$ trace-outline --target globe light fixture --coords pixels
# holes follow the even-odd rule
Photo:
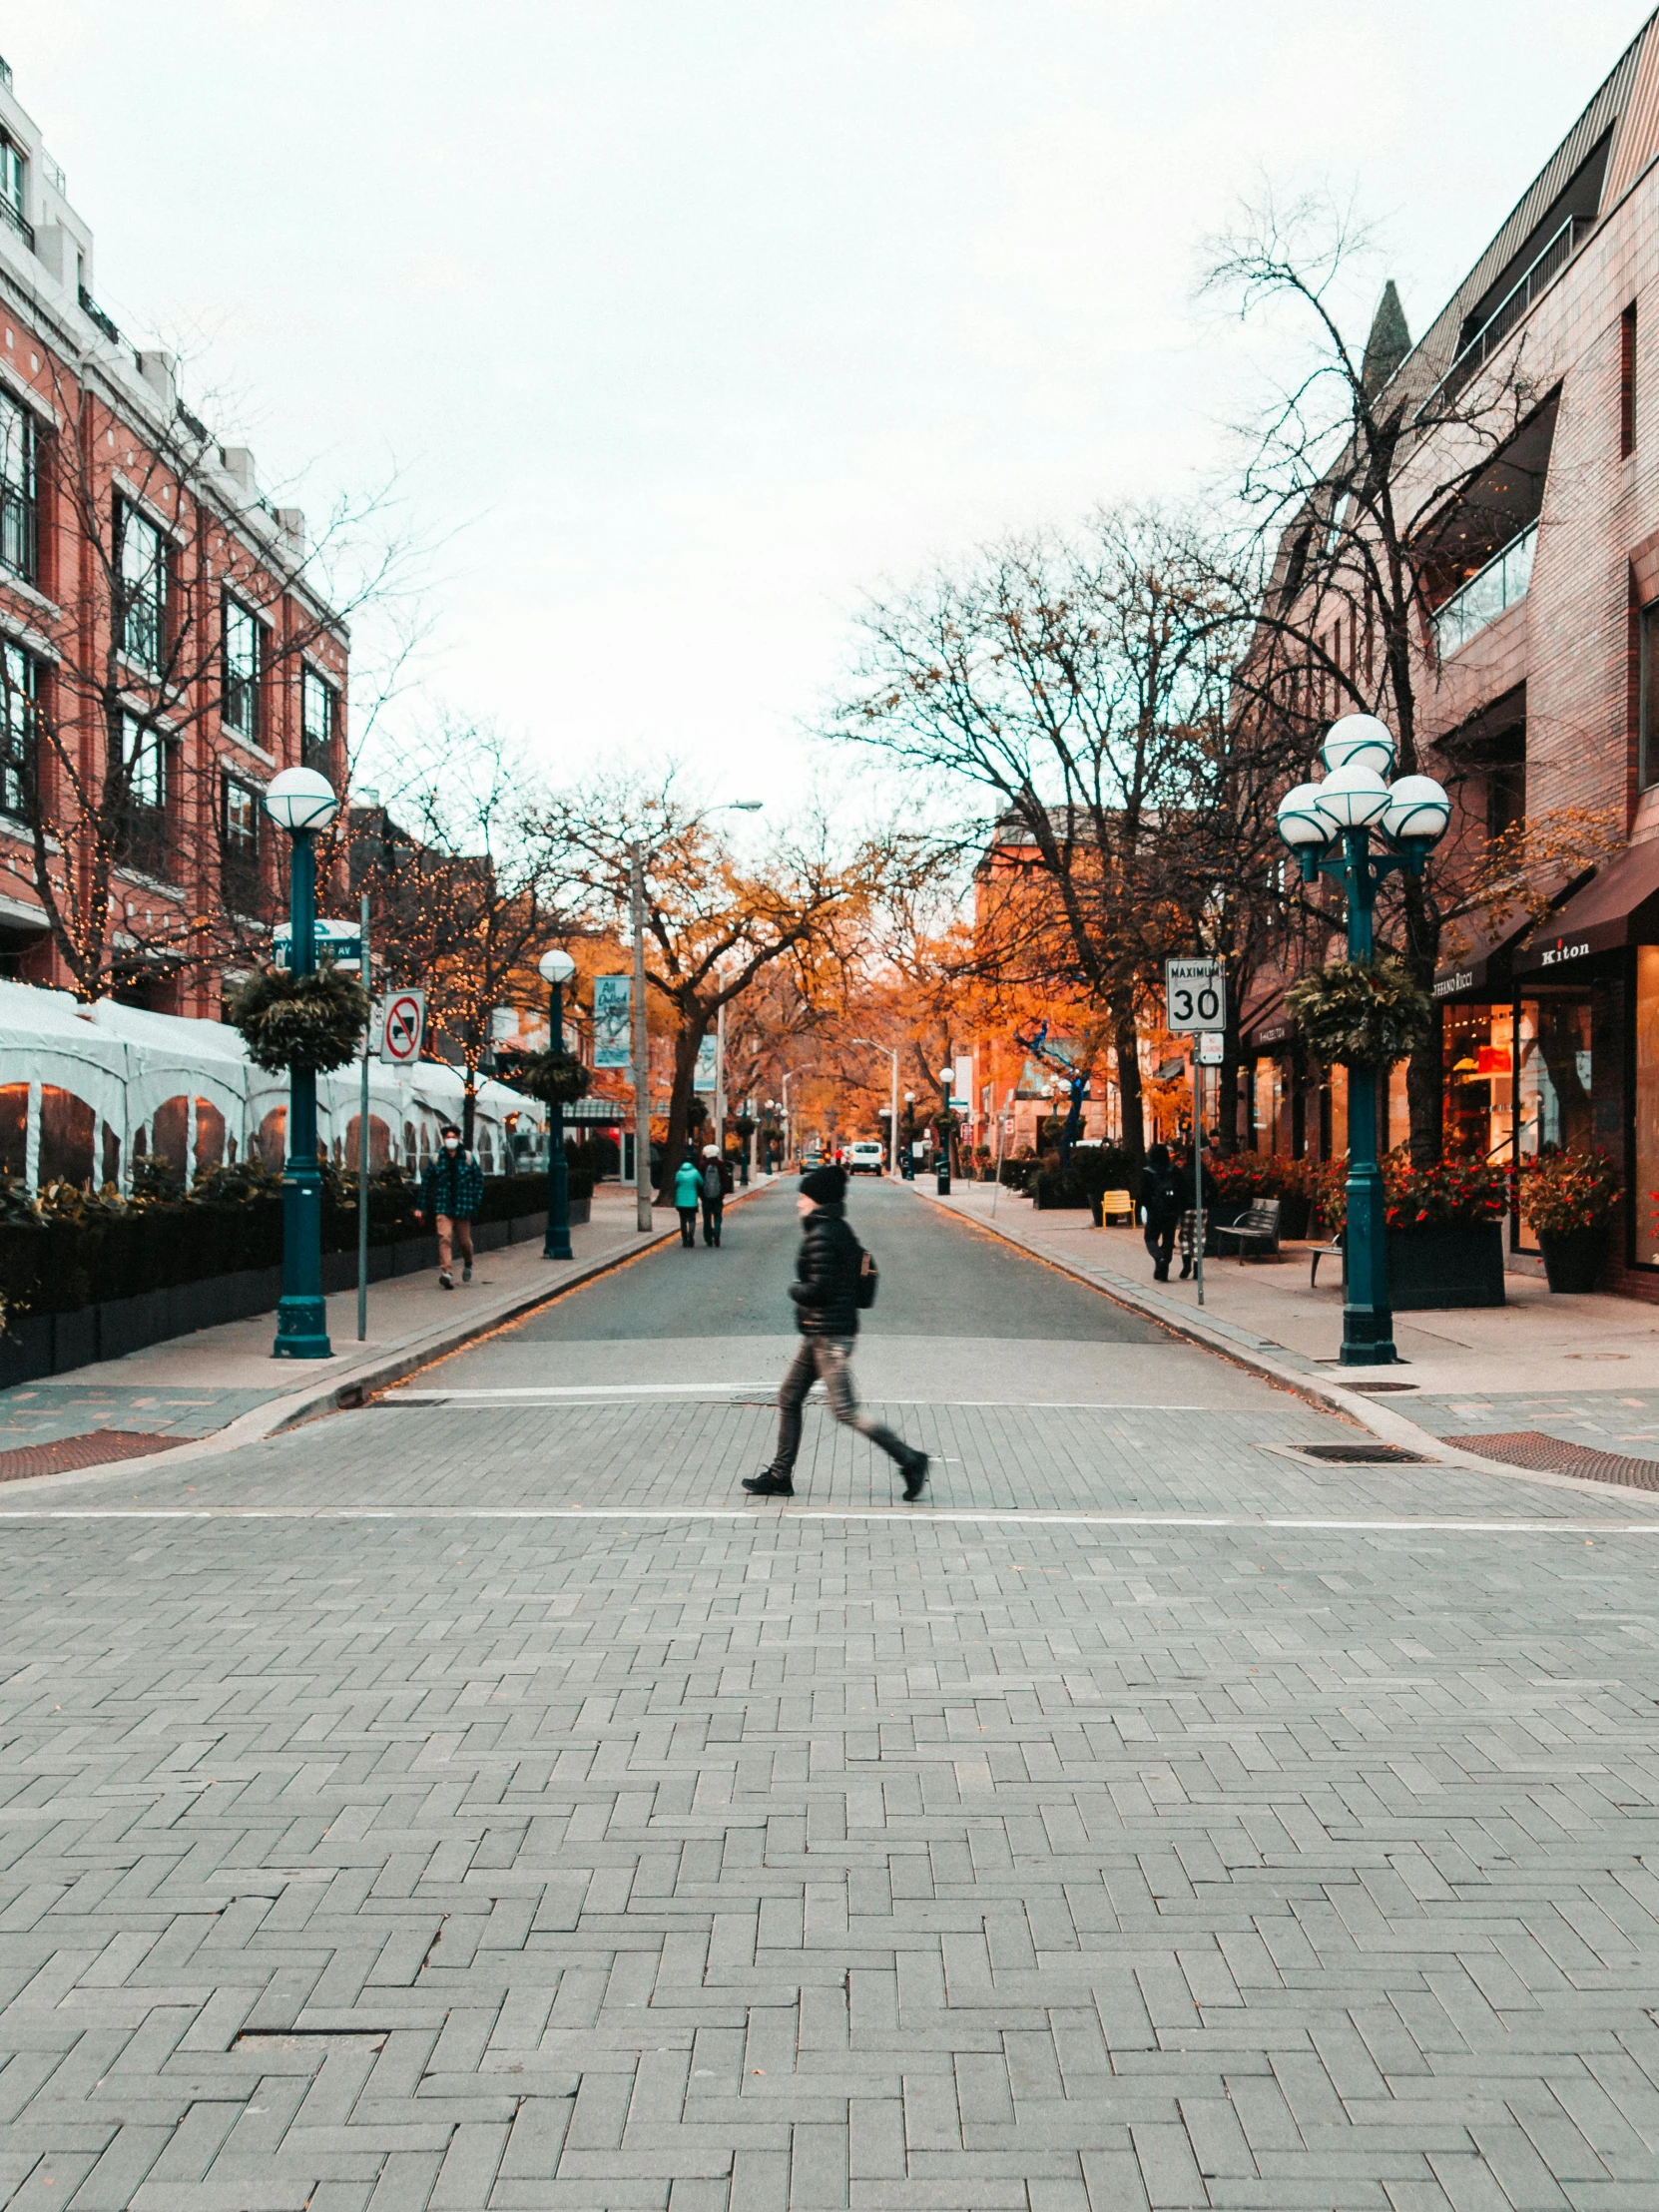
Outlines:
[[[1294,849],[1303,846],[1323,846],[1330,842],[1333,832],[1331,819],[1323,813],[1320,804],[1320,785],[1305,784],[1295,788],[1281,801],[1276,814],[1278,832],[1283,841]]]
[[[1380,824],[1384,834],[1395,844],[1436,843],[1450,825],[1450,800],[1441,786],[1429,776],[1413,775],[1396,780],[1389,788],[1388,804]]]
[[[1355,762],[1332,771],[1317,788],[1319,808],[1338,831],[1368,829],[1381,821],[1389,804],[1388,787],[1376,769]]]
[[[300,767],[282,771],[267,786],[264,808],[271,819],[290,834],[313,832],[325,826],[338,810],[337,797],[325,778],[313,769]]]
[[[1332,726],[1322,747],[1322,761],[1329,772],[1353,765],[1361,765],[1372,769],[1384,779],[1392,772],[1396,756],[1391,734],[1378,718],[1363,714],[1352,714],[1338,719]]]
[[[562,986],[570,981],[576,972],[576,963],[569,953],[559,948],[553,948],[542,955],[538,963],[538,971],[545,982]]]

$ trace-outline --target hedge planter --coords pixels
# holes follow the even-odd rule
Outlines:
[[[1573,1230],[1549,1234],[1539,1233],[1538,1242],[1544,1262],[1549,1289],[1552,1294],[1588,1294],[1594,1291],[1606,1254],[1608,1238],[1606,1225],[1599,1223]]]
[[[1503,1223],[1495,1221],[1468,1225],[1388,1231],[1389,1300],[1394,1311],[1401,1312],[1504,1305],[1505,1301],[1503,1265]]]

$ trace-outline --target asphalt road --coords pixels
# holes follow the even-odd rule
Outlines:
[[[799,1500],[757,1507],[736,1486],[771,1443],[767,1382],[792,1341],[771,1333],[795,1235],[787,1188],[735,1213],[721,1254],[654,1254],[424,1374],[387,1401],[219,1458],[6,1486],[0,1527],[0,2204],[32,2212],[1113,2212],[1634,2211],[1659,2202],[1659,1787],[1652,1720],[1659,1697],[1658,1499],[1432,1466],[1310,1465],[1294,1447],[1347,1432],[1300,1400],[1129,1321],[1106,1301],[941,1219],[914,1193],[858,1188],[854,1219],[883,1264],[883,1297],[858,1359],[867,1391],[938,1456],[929,1497],[906,1507],[867,1445],[811,1409]]]
[[[968,1337],[1141,1345],[1170,1343],[1163,1332],[1059,1272],[1040,1265],[936,1211],[914,1192],[871,1177],[852,1181],[846,1217],[882,1271],[877,1302],[861,1319],[861,1336]],[[516,1334],[525,1343],[781,1335],[794,1330],[794,1309],[788,1297],[801,1231],[793,1179],[731,1209],[720,1248],[672,1246],[547,1309]]]

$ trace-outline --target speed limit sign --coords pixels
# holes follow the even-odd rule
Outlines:
[[[390,993],[384,1002],[379,1055],[383,1060],[395,1064],[411,1064],[419,1058],[424,1024],[424,992],[417,990],[403,990]]]
[[[1224,1031],[1227,1025],[1225,976],[1219,960],[1191,958],[1166,960],[1166,1029],[1171,1032]]]

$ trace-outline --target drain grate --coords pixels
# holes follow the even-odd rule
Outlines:
[[[187,1436],[110,1430],[101,1430],[0,1453],[0,1482],[70,1470],[155,1453],[195,1440]]]
[[[1347,1382],[1343,1386],[1356,1393],[1369,1394],[1382,1394],[1416,1390],[1419,1386],[1411,1382],[1376,1381],[1372,1382]]]
[[[1612,1484],[1659,1491],[1659,1459],[1639,1458],[1572,1443],[1537,1430],[1450,1436],[1446,1441],[1481,1456],[1517,1465]]]
[[[1393,1445],[1382,1442],[1355,1442],[1351,1443],[1315,1443],[1295,1447],[1299,1454],[1325,1463],[1344,1464],[1425,1464],[1424,1455]]]

